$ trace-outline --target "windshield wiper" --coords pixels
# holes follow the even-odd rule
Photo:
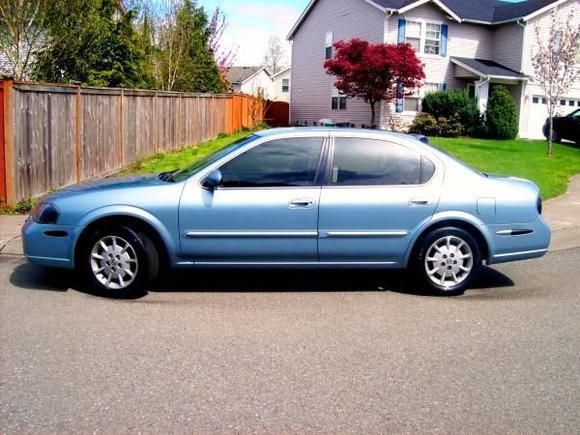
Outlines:
[[[161,181],[168,182],[175,182],[174,177],[173,179],[173,174],[174,174],[179,170],[172,170],[174,171],[169,171],[163,172],[158,175],[158,177]]]

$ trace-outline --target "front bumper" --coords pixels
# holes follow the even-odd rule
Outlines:
[[[65,225],[41,224],[34,222],[29,216],[22,228],[23,253],[29,262],[33,264],[70,269],[74,269],[74,244],[77,236],[80,232],[78,227]]]
[[[497,225],[488,225],[487,229],[491,235],[493,244],[490,248],[490,252],[488,264],[495,264],[523,260],[540,257],[547,253],[551,238],[551,231],[547,223],[541,215],[537,220],[531,223],[521,224]]]

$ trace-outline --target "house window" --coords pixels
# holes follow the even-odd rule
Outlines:
[[[534,95],[533,99],[533,103],[535,104],[539,104],[540,99],[539,97],[535,97]]]
[[[334,110],[347,110],[347,97],[343,95],[341,95],[337,89],[333,88],[331,99],[331,109]]]
[[[333,41],[334,39],[333,32],[327,32],[325,36],[325,58],[327,59],[331,59],[332,57],[332,50]]]
[[[406,21],[406,42],[410,44],[417,52],[421,52],[421,43],[422,27],[422,23],[417,21]]]
[[[286,93],[289,92],[290,84],[290,80],[288,79],[282,79],[282,92]]]
[[[569,100],[569,106],[573,106],[572,107],[575,105],[573,100]]]
[[[560,100],[560,104],[561,106],[565,106],[566,104],[566,100]]]
[[[434,54],[438,55],[440,53],[441,33],[441,25],[439,24],[427,23],[426,26],[424,53],[429,54]]]
[[[404,112],[418,112],[422,110],[422,100],[427,94],[438,91],[440,89],[440,85],[437,83],[426,83],[419,89],[415,89],[412,95],[404,97],[403,108]]]

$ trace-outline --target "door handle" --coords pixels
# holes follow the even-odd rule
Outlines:
[[[303,198],[301,199],[296,199],[289,202],[288,207],[291,208],[309,208],[315,205],[315,201],[313,199]]]
[[[409,201],[409,205],[412,206],[426,206],[431,205],[433,201],[432,200],[431,198],[414,198]]]

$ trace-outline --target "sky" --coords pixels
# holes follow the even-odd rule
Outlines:
[[[228,22],[228,27],[224,35],[224,46],[234,47],[237,53],[234,64],[248,66],[259,65],[263,63],[264,56],[270,36],[278,36],[284,43],[286,50],[286,62],[290,63],[290,45],[285,40],[287,35],[301,13],[307,5],[310,0],[199,0],[199,4],[203,6],[210,13],[218,6],[224,11]]]
[[[286,50],[286,63],[290,63],[290,45],[285,40],[287,35],[301,13],[310,1],[308,0],[198,0],[199,5],[203,5],[210,14],[218,6],[225,12],[229,24],[224,36],[224,46],[233,47],[237,53],[234,63],[235,65],[252,66],[262,64],[267,46],[268,39],[272,36],[278,36],[284,43]],[[520,0],[505,0],[509,1],[522,1]]]

